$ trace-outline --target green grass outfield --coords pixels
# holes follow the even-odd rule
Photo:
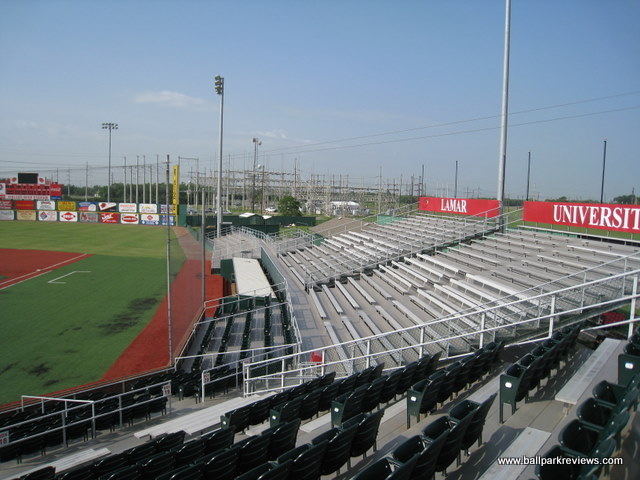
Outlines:
[[[31,249],[87,253],[93,256],[0,291],[0,303],[2,311],[2,334],[0,338],[0,404],[18,400],[22,394],[38,395],[98,380],[151,319],[166,291],[166,229],[161,227],[73,223],[15,222],[0,222],[0,244],[2,248]],[[172,232],[172,271],[177,272],[185,257]],[[48,283],[52,280],[65,283]]]

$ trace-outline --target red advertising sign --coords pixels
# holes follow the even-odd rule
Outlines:
[[[10,200],[0,200],[0,210],[11,210],[12,208],[12,201]]]
[[[15,209],[18,210],[35,210],[35,201],[33,200],[16,200],[14,201]]]
[[[62,185],[60,184],[51,184],[50,187],[50,194],[51,198],[61,198],[62,196]]]
[[[109,212],[107,213],[100,213],[100,222],[105,223],[119,223],[119,214],[117,213]]]
[[[602,204],[566,203],[558,202],[525,202],[523,217],[524,221],[572,226],[626,232],[640,234],[640,206],[636,205]]]
[[[479,199],[444,198],[432,197],[420,197],[419,202],[419,210],[426,211],[488,217],[495,217],[499,215],[499,203],[497,200]]]

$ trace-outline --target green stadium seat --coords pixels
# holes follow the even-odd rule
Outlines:
[[[317,480],[321,475],[321,469],[328,443],[328,439],[315,444],[307,444],[293,449],[277,458],[278,463],[283,463],[287,461],[291,461],[290,466],[290,478],[297,480]]]

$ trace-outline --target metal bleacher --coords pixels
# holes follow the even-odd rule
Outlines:
[[[312,295],[341,343],[340,353],[349,352],[352,365],[366,364],[376,358],[372,344],[384,340],[387,344],[398,345],[396,360],[410,361],[414,352],[443,353],[445,358],[470,352],[491,341],[502,340],[512,343],[525,342],[542,338],[568,322],[596,316],[625,302],[638,292],[632,280],[637,274],[640,263],[640,247],[636,244],[610,246],[602,241],[576,235],[555,235],[551,232],[526,229],[508,229],[504,233],[495,231],[494,224],[415,214],[406,216],[388,225],[359,226],[358,232],[341,231],[323,243],[332,250],[322,250],[311,244],[303,249],[324,260],[324,269],[315,268],[319,262],[305,265],[304,285],[307,290],[319,290]],[[309,353],[302,352],[289,358],[294,367],[285,373],[274,373],[273,378],[257,379],[255,389],[250,378],[244,382],[246,391],[259,391],[277,377],[280,385],[288,377],[304,376]],[[345,363],[330,345],[319,350],[338,363]],[[278,250],[282,259],[298,254]],[[365,245],[370,251],[367,265],[363,258]],[[378,253],[385,248],[389,248],[381,261]],[[344,316],[350,320],[350,326],[345,328]],[[415,339],[410,348],[406,338]]]

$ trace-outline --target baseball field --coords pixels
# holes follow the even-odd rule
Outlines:
[[[153,318],[166,293],[166,247],[167,229],[160,227],[76,223],[22,222],[0,222],[0,404],[19,400],[21,395],[41,395],[99,380]],[[172,229],[171,238],[171,270],[176,275],[186,258]]]

